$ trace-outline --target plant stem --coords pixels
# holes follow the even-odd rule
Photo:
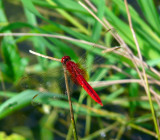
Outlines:
[[[74,115],[72,105],[70,94],[68,82],[67,74],[66,70],[66,66],[63,64],[64,73],[65,79],[66,88],[68,97],[69,104],[70,108],[70,112],[71,120],[73,128],[74,139],[77,140],[78,140],[76,128],[74,119]]]
[[[156,119],[156,113],[154,109],[153,103],[151,97],[151,93],[150,93],[148,81],[147,76],[145,71],[144,66],[142,62],[143,62],[143,60],[140,49],[138,41],[136,37],[136,35],[133,28],[130,14],[128,6],[127,0],[124,0],[124,1],[126,8],[128,19],[130,28],[135,42],[137,49],[139,57],[141,64],[142,69],[144,78],[144,88],[148,96],[151,109],[151,113],[152,113],[153,120],[155,127],[156,132],[157,134],[158,140],[160,140],[160,135],[158,123]]]

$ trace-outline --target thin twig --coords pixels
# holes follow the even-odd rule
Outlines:
[[[134,78],[133,76],[127,73],[126,72],[115,65],[111,65],[101,64],[98,64],[94,65],[94,68],[108,68],[116,70],[116,71],[121,73],[127,76],[127,77]],[[160,81],[153,79],[151,76],[147,75],[148,77],[147,78],[149,79],[149,83],[154,84],[156,84],[160,86]],[[127,64],[126,66],[128,67]]]
[[[110,68],[111,68],[117,71],[122,73],[127,76],[131,78],[132,78],[134,77],[130,75],[114,65],[105,65],[101,64],[99,65],[95,65],[95,67],[101,67],[105,68],[103,67]],[[157,103],[159,106],[160,109],[160,100],[159,102],[160,98],[160,95],[154,91],[151,87],[149,87],[150,91],[153,95],[154,96],[156,101],[157,101]],[[111,84],[110,81],[102,81],[107,83],[99,83],[100,84],[99,87],[103,85],[104,84],[106,85],[104,86],[112,85],[113,84],[122,84],[124,81],[122,81],[122,83],[121,82],[120,80],[119,83],[118,83],[111,81]],[[148,83],[160,85],[160,82],[156,80],[155,80],[149,76],[149,78],[150,78],[152,79],[148,80]],[[137,83],[138,83],[142,86],[144,85],[139,81],[141,80],[137,79],[137,82]],[[132,82],[136,82],[136,81],[133,80],[135,79],[130,79],[134,81],[129,81]],[[94,87],[94,83],[93,81],[93,85]],[[117,80],[115,81],[119,82]],[[127,80],[129,79],[124,79]],[[92,82],[91,83],[92,85]]]
[[[143,63],[142,55],[141,54],[139,45],[137,40],[136,35],[133,28],[131,18],[129,11],[128,5],[126,0],[125,1],[124,0],[127,12],[129,24],[133,37],[134,40],[137,48],[138,54],[140,61],[140,62],[142,69],[144,78],[146,74],[145,71],[144,67],[142,61]],[[145,84],[144,82],[144,88],[146,89],[146,93],[147,91],[146,82]]]
[[[129,48],[125,43],[122,38],[117,34],[119,33],[114,32],[111,30],[110,32],[114,37],[121,45],[123,47],[127,50],[128,54],[118,53],[120,52],[114,52],[117,53],[131,60],[132,60],[133,63],[138,73],[138,74],[143,82],[140,84],[143,84],[144,88],[146,88],[145,83],[145,82],[142,75],[137,66],[140,65],[142,66],[142,64],[153,72],[160,77],[160,73],[156,70],[153,68],[149,66],[142,60],[141,60],[135,56],[134,56],[132,52]],[[99,23],[103,23],[101,24],[104,25],[105,22],[106,25],[108,26],[106,26],[102,26],[106,28],[107,31],[109,28],[113,28],[109,22],[104,18],[103,18],[104,24],[103,22],[102,21]],[[81,5],[95,18],[97,19],[98,18],[90,9],[80,2],[79,1],[80,5]],[[95,6],[88,0],[85,0],[86,3],[92,8],[94,12],[97,12],[97,10]],[[100,20],[99,18],[98,22]],[[138,43],[137,41],[136,45]]]
[[[151,91],[156,101],[159,106],[159,110],[160,108],[160,95],[155,92],[151,87],[150,89],[150,93]]]
[[[71,121],[73,128],[74,139],[77,140],[78,140],[76,128],[74,118],[72,104],[70,94],[68,82],[67,75],[67,73],[65,65],[63,64],[64,73],[65,79],[66,88],[68,97],[69,105],[70,105],[70,109]],[[52,60],[61,62],[61,59],[59,59],[55,58],[40,54],[40,53],[35,52],[31,50],[29,50],[29,52],[35,55],[46,58]]]
[[[116,50],[120,49],[120,47],[118,46],[115,47],[103,50],[102,53],[106,53],[115,51]]]
[[[119,37],[118,33],[113,30],[110,30],[110,32],[114,38],[118,41],[121,46],[122,47],[123,47],[127,50],[128,54],[127,55],[129,56],[126,56],[130,59],[134,59],[135,62],[136,60],[136,65],[138,61],[140,63],[139,57],[138,59],[137,57],[133,55],[132,51],[130,49],[120,36]],[[149,69],[154,73],[160,77],[160,73],[156,70],[148,65],[148,64],[143,61],[143,65]],[[102,24],[103,26],[105,22],[105,24],[108,26],[104,26],[106,30],[111,29],[113,29],[113,26],[106,20],[108,19],[103,18],[103,19],[104,23]],[[85,0],[85,1],[91,8],[91,10],[92,8],[94,12],[97,12],[97,10],[95,6],[88,0]],[[91,11],[88,11],[88,7],[86,10],[89,12],[90,12],[90,13],[94,18],[98,18],[95,14]],[[123,52],[122,54],[119,54],[123,56]],[[80,4],[82,3],[80,2],[79,2]],[[84,9],[86,7],[85,5]],[[97,20],[99,21],[101,19]]]
[[[117,80],[103,81],[89,82],[90,85],[94,88],[102,87],[111,85],[120,84],[135,83],[139,83],[140,85],[141,81],[140,79],[124,79],[122,80]],[[148,81],[151,83],[152,83],[152,81]]]
[[[70,109],[71,120],[73,128],[74,139],[77,140],[78,140],[76,128],[75,123],[73,110],[72,105],[70,94],[69,88],[67,75],[66,66],[63,64],[64,73],[65,79],[66,88],[67,92],[68,98]]]
[[[118,72],[119,72],[131,78],[133,78],[133,76],[132,76],[126,72],[115,65],[110,65],[102,64],[98,64],[93,66],[95,67],[93,68],[107,68],[115,70]]]
[[[41,54],[33,51],[31,50],[29,50],[29,52],[35,55],[45,58],[52,60],[61,62],[61,59],[59,59],[51,57],[44,55]]]
[[[138,74],[139,75],[141,80],[142,80],[143,85],[144,83],[144,88],[145,86],[144,80],[141,74],[139,68],[138,70],[138,66],[133,56],[134,56],[132,52],[131,51],[127,49],[128,54],[134,65]],[[108,30],[108,28],[103,22],[103,21],[98,18],[89,8],[80,1],[79,0],[79,4],[83,7],[96,19],[97,19],[97,22],[98,20],[100,24],[107,30]],[[118,39],[117,41],[121,44],[122,44],[122,41],[121,43]],[[123,45],[124,44],[126,45],[123,47],[127,46],[124,42],[123,40]]]
[[[132,52],[129,48],[125,43],[122,38],[117,34],[119,33],[114,32],[111,30],[110,32],[114,37],[121,45],[122,48],[123,46],[126,50],[127,54],[116,52],[114,53],[117,53],[125,57],[126,57],[132,61],[135,67],[138,74],[142,81],[141,84],[145,89],[146,90],[148,90],[146,89],[150,87],[148,87],[147,87],[145,83],[146,82],[146,78],[145,78],[145,82],[144,80],[142,75],[139,69],[138,70],[138,66],[143,64],[143,66],[147,67],[149,69],[154,73],[160,77],[160,73],[156,70],[153,68],[149,66],[141,59],[141,60],[135,56],[134,56]],[[102,22],[90,9],[81,2],[79,0],[79,4],[83,7],[96,19],[101,23],[103,27],[107,30],[110,28],[113,28],[109,22],[108,22],[104,17]],[[97,12],[97,10],[95,6],[88,0],[85,0],[85,2],[95,11],[93,12]],[[153,94],[152,90],[151,93]],[[138,43],[137,41],[136,45]],[[104,24],[103,22],[104,20]]]
[[[149,69],[160,77],[160,76],[159,72],[158,72],[152,68],[148,66],[146,63],[142,61],[142,59],[140,60],[133,55],[132,51],[129,48],[117,33],[115,33],[111,32],[111,33],[114,37],[121,45],[123,47],[127,50],[128,54],[128,55],[132,61],[136,69],[136,70],[142,81],[142,83],[146,91],[148,91],[150,94],[149,90],[149,86],[146,85],[147,82],[148,84],[147,80],[147,76],[145,76],[145,82],[143,78],[143,77],[138,68],[138,66],[137,59],[141,62],[139,63],[142,64],[145,66],[147,65],[147,68],[149,68]],[[79,0],[80,5],[84,7],[92,16],[100,22],[103,26],[104,27],[108,30],[108,28],[109,27],[111,28],[111,26],[109,26],[107,27],[108,26],[105,26],[103,22],[98,19],[98,17],[87,7],[82,3]],[[95,12],[97,12],[97,10],[90,1],[88,0],[84,0],[91,5],[90,7],[94,10],[96,10]],[[152,113],[154,117],[152,118],[154,118],[154,122],[156,126],[154,127],[156,127],[156,131],[158,130],[157,126],[156,123],[157,125],[155,118],[154,110],[152,109],[152,112],[154,113]],[[103,19],[107,25],[111,25],[110,24],[105,18]],[[153,101],[150,100],[151,103]],[[159,131],[157,134],[159,135]],[[137,41],[136,45],[138,43]],[[151,106],[152,106],[152,103],[151,104]],[[152,108],[154,107],[151,107]]]
[[[137,48],[138,54],[139,57],[141,61],[141,65],[142,69],[145,82],[144,87],[148,96],[151,109],[153,120],[155,127],[158,138],[159,140],[160,138],[160,133],[159,129],[160,131],[158,124],[157,119],[156,121],[156,116],[152,101],[150,92],[149,87],[148,81],[144,67],[142,62],[143,62],[142,56],[141,54],[139,45],[137,40],[136,35],[133,28],[130,14],[128,6],[127,0],[124,0],[127,12],[129,24],[134,40]]]
[[[98,48],[105,49],[106,49],[106,47],[102,45],[90,42],[83,40],[81,40],[65,36],[59,35],[46,34],[34,33],[0,33],[0,36],[33,36],[48,37],[55,38],[71,41],[81,43],[88,45],[90,45]]]
[[[37,36],[48,37],[61,39],[70,41],[82,43],[84,44],[93,46],[99,48],[107,50],[106,51],[107,53],[108,51],[105,46],[98,44],[90,42],[83,40],[79,40],[74,38],[58,35],[45,34],[35,33],[0,33],[0,36]],[[143,65],[149,69],[154,73],[160,77],[160,73],[155,69],[151,67],[148,65],[146,64],[148,63],[143,62]],[[125,57],[131,60],[131,57],[127,56],[129,55],[124,55],[124,53],[120,53],[117,51],[118,52],[114,52]],[[133,57],[137,63],[140,63],[140,60],[135,56],[133,56]],[[117,35],[119,34],[115,34],[119,37],[114,36],[116,35],[112,34],[114,37],[118,38],[118,37],[121,38]],[[124,46],[129,47],[126,44],[124,45],[121,44],[121,46]],[[106,19],[102,19],[106,22],[104,23],[107,23]],[[114,28],[111,26],[110,24],[111,28]],[[112,29],[110,32],[112,33]],[[122,38],[121,41],[118,42],[122,42]],[[129,50],[129,48],[126,49]],[[110,48],[109,49],[110,51]]]

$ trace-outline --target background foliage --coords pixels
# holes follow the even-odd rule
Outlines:
[[[0,42],[1,46],[0,51],[0,79],[1,83],[0,90],[0,132],[0,137],[7,138],[6,134],[13,136],[13,133],[17,133],[16,138],[25,139],[70,139],[72,136],[72,130],[70,124],[69,105],[63,87],[64,83],[59,82],[63,72],[60,71],[61,64],[54,62],[29,54],[29,50],[31,49],[43,54],[60,58],[65,55],[69,55],[74,61],[78,62],[78,58],[83,57],[81,58],[89,74],[90,81],[98,81],[94,88],[99,94],[104,106],[102,107],[96,103],[82,90],[80,95],[80,89],[73,90],[73,86],[70,87],[73,92],[72,98],[75,114],[78,136],[82,139],[147,139],[157,139],[158,134],[154,127],[152,109],[150,106],[147,95],[140,80],[139,76],[133,64],[133,60],[126,57],[126,49],[111,35],[118,33],[120,36],[130,48],[133,53],[137,57],[137,50],[129,25],[124,1],[120,0],[90,0],[97,9],[95,13],[101,20],[105,17],[107,21],[114,27],[109,32],[85,9],[75,0],[42,0],[0,0],[0,33],[33,33],[44,34],[61,35],[100,44],[108,48],[119,46],[122,48],[113,53],[102,54],[103,49],[77,42],[49,37],[20,35],[15,37],[13,36],[5,36],[1,34]],[[149,65],[145,68],[147,75],[150,88],[152,88],[152,104],[156,113],[157,122],[160,114],[159,109],[159,82],[160,76],[159,72],[160,62],[160,29],[160,19],[158,11],[159,2],[151,0],[139,0],[131,2],[129,8],[132,20],[133,27],[135,31],[143,58],[144,62]],[[142,71],[141,66],[138,70]],[[39,94],[35,99],[32,98]],[[129,80],[124,83],[123,80]],[[104,84],[100,83],[102,80]]]

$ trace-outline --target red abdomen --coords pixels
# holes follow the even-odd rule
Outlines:
[[[88,83],[83,76],[84,73],[83,70],[80,69],[77,64],[72,61],[67,61],[66,63],[66,67],[68,71],[70,74],[71,78],[73,81],[73,82],[82,86],[83,89],[84,87],[84,89],[91,97],[93,99],[102,106],[104,105],[102,104],[101,100],[98,95],[95,91]]]
[[[93,99],[102,106],[103,106],[103,105],[101,101],[101,100],[98,95],[95,91],[88,83],[83,77],[82,75],[78,75],[77,78],[78,83],[84,88],[84,89],[91,97]]]

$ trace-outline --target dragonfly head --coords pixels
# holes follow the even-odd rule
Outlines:
[[[61,60],[61,63],[66,64],[66,62],[71,60],[72,59],[68,56],[63,56]]]

